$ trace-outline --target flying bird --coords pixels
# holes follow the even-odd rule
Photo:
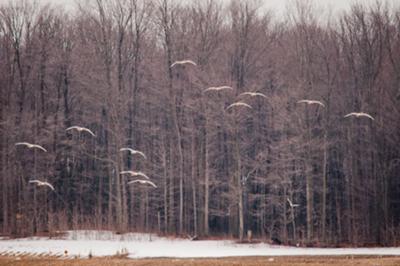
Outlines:
[[[150,179],[147,175],[141,172],[129,171],[121,171],[120,174],[128,174],[132,176],[139,176],[143,177],[147,179]]]
[[[148,184],[154,187],[155,188],[157,188],[157,186],[152,182],[148,180],[135,180],[131,181],[126,184],[130,185],[129,184],[137,183],[144,184]]]
[[[29,183],[34,183],[38,185],[36,186],[46,186],[53,190],[54,192],[54,188],[50,183],[38,180],[29,180]]]
[[[94,138],[95,136],[95,135],[90,129],[83,127],[77,126],[74,126],[67,128],[66,131],[73,130],[78,130],[76,131],[80,132],[84,131],[87,132],[93,136]]]
[[[180,61],[176,61],[170,66],[171,68],[177,65],[181,65],[190,64],[196,66],[198,65],[193,61],[191,60],[182,60]]]
[[[228,106],[226,109],[227,110],[233,107],[239,107],[241,106],[246,107],[251,109],[253,108],[249,105],[243,102],[239,102],[241,101],[237,102],[236,102]]]
[[[346,118],[352,116],[354,116],[358,118],[359,117],[366,117],[372,120],[374,120],[374,118],[370,115],[366,113],[360,112],[353,112],[351,113],[350,113],[344,116]]]
[[[238,97],[243,96],[249,96],[254,97],[259,96],[267,99],[267,96],[265,94],[257,92],[245,92],[238,95],[240,96]]]
[[[36,144],[32,144],[27,142],[19,142],[14,144],[16,145],[14,146],[23,145],[31,149],[31,148],[35,148],[45,151],[43,152],[47,152],[47,150],[41,146]]]
[[[131,148],[121,148],[120,151],[129,151],[130,154],[133,155],[137,154],[142,156],[145,160],[146,158],[146,157],[144,153],[138,150],[135,150]]]
[[[293,204],[291,200],[288,198],[287,197],[287,201],[288,201],[291,208],[297,207],[301,205],[298,204]]]
[[[297,102],[298,103],[305,103],[309,105],[315,104],[319,105],[323,107],[325,107],[325,106],[321,101],[313,100],[308,100],[304,99]]]
[[[203,91],[204,92],[214,91],[229,90],[233,90],[233,88],[229,86],[220,86],[218,87],[210,87]]]

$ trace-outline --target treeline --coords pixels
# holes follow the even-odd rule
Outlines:
[[[256,238],[279,239],[283,242],[327,245],[348,244],[363,245],[371,244],[394,245],[400,238],[400,9],[377,4],[370,7],[355,4],[348,12],[330,19],[320,18],[310,5],[298,2],[283,20],[251,1],[232,0],[226,7],[210,0],[184,5],[168,0],[91,0],[68,13],[29,1],[12,1],[0,8],[0,170],[1,208],[0,225],[3,233],[21,236],[60,230],[84,228],[155,232],[168,234],[233,237],[244,240],[249,229]],[[124,170],[143,171],[158,187],[126,183],[134,178],[119,173]],[[90,128],[97,136],[64,130],[75,125]],[[124,146],[143,151],[148,159],[118,151]],[[14,145],[22,141],[41,144],[48,152]],[[55,190],[28,183],[32,178],[50,182]],[[349,112],[369,113],[375,120],[364,117],[343,117]],[[204,91],[208,86],[231,86],[234,90]],[[320,100],[325,106],[296,103],[302,99]],[[170,67],[174,61],[192,59],[198,66],[188,64]],[[247,91],[263,93],[264,97],[238,95]],[[251,106],[226,108],[238,100]]]

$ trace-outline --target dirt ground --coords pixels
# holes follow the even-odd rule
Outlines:
[[[294,265],[305,266],[344,266],[349,265],[372,266],[400,266],[400,257],[353,257],[349,256],[333,257],[311,257],[246,257],[215,259],[141,259],[137,260],[121,258],[97,258],[82,260],[75,259],[67,260],[48,258],[32,258],[0,257],[0,265],[13,265],[24,266],[28,265],[37,266],[46,266],[50,265],[59,266],[69,266],[82,265],[87,266],[92,265],[101,266],[112,265],[123,266],[127,265],[138,266],[161,265],[184,266],[224,266],[233,265],[238,266],[242,265],[257,266],[265,265],[270,266],[290,266]]]

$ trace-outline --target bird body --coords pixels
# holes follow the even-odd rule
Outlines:
[[[345,118],[349,117],[354,116],[358,118],[359,117],[366,117],[372,120],[374,120],[374,118],[370,115],[366,113],[362,112],[353,112],[351,113],[350,113],[344,116]]]
[[[288,201],[291,208],[297,207],[301,205],[298,204],[293,204],[291,200],[288,198],[287,197],[287,201]]]
[[[136,154],[141,155],[145,160],[146,158],[146,157],[144,153],[138,150],[135,150],[131,148],[121,148],[120,151],[128,151],[131,155],[135,155]]]
[[[67,127],[66,131],[73,130],[78,130],[76,131],[80,132],[84,131],[87,132],[93,136],[94,138],[95,136],[95,134],[89,129],[84,127],[76,126],[72,126],[68,128]]]
[[[29,180],[29,183],[33,183],[38,185],[36,186],[46,186],[53,190],[53,191],[55,190],[53,186],[49,183],[44,181],[36,180]]]
[[[205,90],[204,91],[204,92],[215,91],[229,90],[233,90],[233,88],[229,86],[221,86],[217,87],[210,87]]]
[[[43,152],[47,152],[47,150],[41,146],[36,144],[32,144],[27,142],[17,142],[19,143],[15,143],[15,146],[23,145],[31,149],[34,148],[35,148],[45,151]]]
[[[258,92],[246,92],[239,94],[239,97],[242,96],[248,96],[255,97],[257,96],[262,97],[267,99],[267,96],[265,94]]]
[[[253,108],[249,105],[243,102],[236,102],[232,104],[227,107],[226,110],[228,110],[233,107],[241,107],[239,106],[246,107],[251,109]]]
[[[127,183],[128,184],[140,183],[141,184],[148,184],[156,188],[158,187],[152,182],[148,180],[142,180],[136,179],[138,180],[134,180]]]
[[[177,65],[181,65],[190,64],[196,66],[198,65],[193,61],[191,60],[182,60],[180,61],[176,61],[170,66],[171,68]]]
[[[314,100],[310,100],[304,99],[297,102],[298,103],[305,103],[309,105],[315,104],[319,105],[323,107],[325,107],[325,105],[320,101]]]
[[[143,177],[147,179],[150,179],[147,175],[141,172],[129,171],[121,171],[120,174],[128,174],[132,176],[139,176]]]

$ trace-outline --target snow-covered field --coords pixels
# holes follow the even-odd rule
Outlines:
[[[211,241],[193,241],[182,239],[172,239],[164,238],[149,234],[138,234],[132,233],[121,235],[117,235],[107,231],[69,231],[66,236],[58,239],[50,239],[46,237],[38,237],[19,239],[4,239],[0,240],[0,253],[17,254],[25,253],[35,255],[43,254],[64,256],[66,250],[68,258],[72,256],[87,257],[91,254],[94,256],[110,256],[123,253],[130,258],[167,257],[190,258],[213,257],[248,256],[285,256],[332,255],[395,255],[400,256],[400,248],[302,248],[270,245],[266,244],[237,244],[232,241],[223,241],[219,240]]]

